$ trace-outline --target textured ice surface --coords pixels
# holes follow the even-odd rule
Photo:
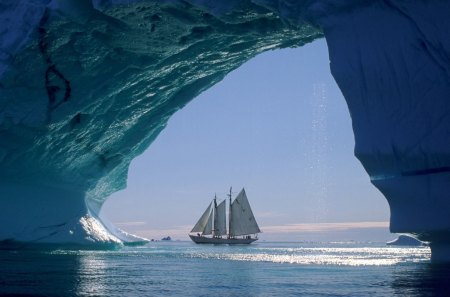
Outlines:
[[[108,229],[122,240],[134,240],[132,236],[115,229],[105,222],[96,224],[100,207],[110,193],[125,187],[128,165],[133,158],[147,148],[163,128],[171,115],[203,91],[219,81],[229,72],[259,53],[276,48],[299,46],[322,36],[321,31],[303,22],[295,27],[283,22],[275,12],[247,1],[202,1],[111,1],[13,1],[1,2],[0,17],[4,29],[0,33],[1,50],[0,121],[0,180],[5,184],[1,198],[11,211],[0,210],[0,240],[51,242],[115,242],[118,238],[106,236],[102,229]],[[26,209],[19,218],[11,215]]]
[[[330,51],[331,69],[347,101],[352,118],[356,142],[355,152],[371,177],[372,181],[387,197],[392,211],[391,231],[415,233],[420,239],[433,241],[435,245],[450,246],[449,191],[450,158],[449,117],[450,2],[446,1],[418,1],[396,0],[375,1],[337,0],[226,0],[153,1],[135,0],[52,0],[5,0],[0,3],[0,159],[1,199],[7,207],[0,209],[0,240],[41,241],[112,242],[131,238],[96,218],[99,210],[108,194],[124,187],[129,162],[149,145],[163,128],[171,115],[203,91],[218,82],[229,72],[261,52],[278,48],[299,46],[325,35]],[[116,236],[107,237],[101,228],[112,231]],[[23,215],[14,216],[21,206],[26,209]],[[87,219],[98,223],[84,223]]]

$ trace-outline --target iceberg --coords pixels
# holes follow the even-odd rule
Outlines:
[[[449,103],[450,43],[448,39],[450,3],[446,1],[368,0],[308,0],[303,1],[281,0],[152,0],[5,0],[0,5],[0,143],[0,197],[2,205],[0,212],[0,240],[37,243],[114,244],[143,240],[126,233],[99,219],[97,214],[108,195],[125,187],[128,167],[131,160],[145,150],[164,128],[170,116],[203,91],[217,83],[231,71],[263,51],[302,46],[319,38],[326,38],[329,49],[331,71],[343,93],[351,114],[356,143],[355,154],[365,168],[373,184],[387,197],[391,210],[391,232],[414,234],[418,239],[430,242],[434,259],[450,257],[450,222],[448,215],[450,200],[446,191],[450,174]]]
[[[346,100],[351,114],[355,140],[355,154],[371,177],[371,181],[386,197],[391,211],[390,232],[412,234],[421,241],[430,242],[433,260],[450,260],[450,220],[447,214],[450,207],[450,198],[448,191],[450,172],[450,140],[447,136],[450,125],[450,106],[448,100],[450,93],[449,77],[450,71],[450,43],[446,36],[450,30],[449,14],[450,5],[449,1],[379,1],[363,5],[358,9],[346,10],[332,17],[324,16],[321,23],[328,43],[332,73]]]
[[[259,53],[272,49],[299,46],[324,35],[320,30],[306,22],[298,27],[287,25],[276,12],[248,1],[224,1],[220,3],[204,1],[62,1],[8,1],[0,3],[0,21],[3,25],[0,34],[0,159],[0,197],[2,205],[0,212],[0,241],[87,245],[120,244],[124,242],[145,240],[130,235],[99,219],[100,208],[109,194],[125,187],[128,167],[131,160],[145,150],[165,126],[170,116],[203,91],[218,82],[228,73]]]
[[[393,240],[386,243],[389,246],[424,246],[426,245],[422,242],[411,236],[405,235],[399,235],[399,237]]]

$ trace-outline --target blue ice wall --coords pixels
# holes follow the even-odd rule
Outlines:
[[[356,10],[343,11],[321,21],[329,47],[332,73],[343,93],[351,113],[356,146],[355,153],[370,176],[373,184],[387,197],[391,211],[391,231],[398,233],[413,233],[421,239],[432,243],[433,254],[437,255],[437,250],[446,250],[445,254],[449,255],[450,229],[450,194],[449,190],[450,184],[450,73],[450,1],[379,1]]]

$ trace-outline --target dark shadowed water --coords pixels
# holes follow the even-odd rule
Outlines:
[[[429,263],[430,253],[428,248],[409,248],[387,247],[383,244],[367,243],[272,243],[262,242],[248,246],[216,246],[196,245],[190,242],[157,242],[139,247],[128,247],[114,251],[0,251],[0,295],[71,296],[447,296],[450,292],[450,268],[445,265],[433,265]]]

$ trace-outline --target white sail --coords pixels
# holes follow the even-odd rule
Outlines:
[[[211,211],[207,220],[206,225],[202,233],[202,235],[211,235],[213,230],[213,224],[214,210],[211,210]]]
[[[227,234],[226,225],[226,200],[224,200],[216,206],[214,220],[214,234],[218,236],[226,235]]]
[[[231,205],[230,228],[230,236],[234,236],[252,234],[259,233],[261,232],[253,214],[244,189],[243,188]]]
[[[209,204],[209,205],[198,221],[195,225],[191,231],[192,232],[201,232],[203,233],[206,226],[209,218],[211,217],[211,213],[212,203]]]

